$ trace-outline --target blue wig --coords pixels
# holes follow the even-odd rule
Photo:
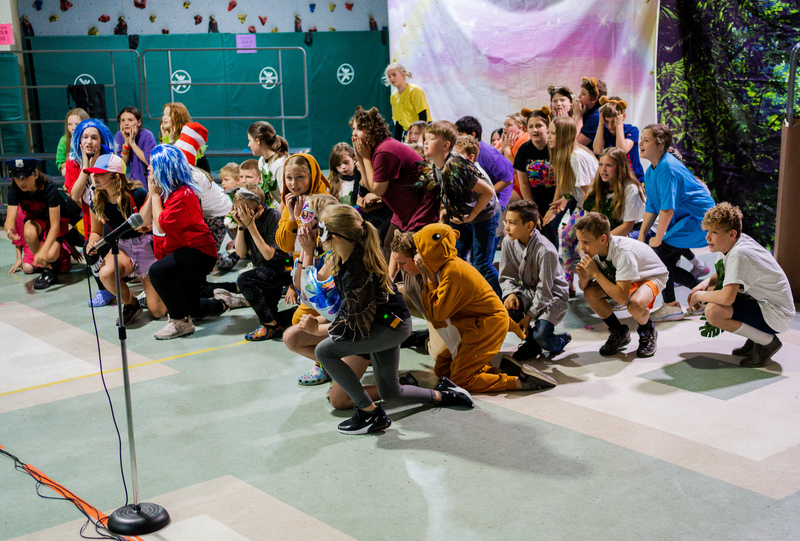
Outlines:
[[[99,131],[103,148],[101,154],[112,153],[114,146],[114,140],[110,131],[103,121],[95,118],[82,120],[75,128],[71,139],[70,148],[70,154],[69,158],[83,167],[80,146],[81,137],[84,131],[88,128],[95,128]]]
[[[193,181],[191,170],[188,162],[183,152],[176,147],[165,144],[155,146],[151,152],[151,165],[155,181],[162,188],[162,196],[165,200],[170,194],[183,185],[190,187],[199,195],[200,191],[198,185]]]

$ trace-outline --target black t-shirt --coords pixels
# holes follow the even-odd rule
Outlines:
[[[49,208],[60,207],[61,217],[67,217],[67,209],[65,199],[61,197],[57,187],[45,176],[45,184],[43,189],[32,192],[25,192],[12,186],[8,191],[8,206],[17,206],[25,212],[26,220],[33,220],[42,221],[49,224]]]
[[[263,213],[256,220],[256,227],[259,233],[266,244],[275,249],[275,253],[270,260],[265,259],[258,248],[249,231],[245,231],[245,240],[248,252],[255,266],[264,267],[269,267],[278,270],[287,271],[292,267],[293,259],[290,255],[282,251],[277,245],[275,238],[280,219],[280,213],[275,209],[265,207]]]
[[[533,199],[539,208],[539,212],[542,217],[547,211],[554,198],[556,187],[556,182],[553,170],[549,160],[549,151],[547,146],[539,150],[530,140],[520,145],[514,161],[514,170],[526,173],[530,186]]]
[[[104,209],[105,221],[104,230],[104,234],[114,230],[125,222],[131,214],[139,212],[146,202],[148,195],[148,191],[143,188],[135,188],[131,193],[132,198],[135,205],[130,204],[131,210],[129,216],[123,216],[119,208],[118,204],[106,203]],[[139,237],[142,234],[134,229],[121,237],[127,239]]]

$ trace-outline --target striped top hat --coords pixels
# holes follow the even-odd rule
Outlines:
[[[187,122],[184,126],[177,141],[175,142],[174,146],[182,150],[190,165],[195,167],[196,163],[197,154],[200,148],[207,144],[208,134],[207,129],[197,122]]]

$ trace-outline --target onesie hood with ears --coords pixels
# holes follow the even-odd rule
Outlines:
[[[459,237],[460,233],[446,224],[434,223],[425,226],[413,236],[417,251],[427,268],[435,274],[448,262],[457,258],[456,241]]]
[[[319,165],[315,158],[309,154],[303,153],[298,153],[290,156],[287,160],[296,156],[300,156],[306,159],[310,166],[311,170],[311,181],[307,195],[326,193],[330,193],[330,183],[322,173]],[[289,192],[285,180],[285,176],[287,168],[284,163],[283,171],[284,179],[283,177],[282,202],[286,197]],[[285,208],[283,212],[287,212]]]

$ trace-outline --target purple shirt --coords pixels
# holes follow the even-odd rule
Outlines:
[[[494,147],[480,140],[480,151],[477,158],[478,164],[485,170],[493,184],[500,182],[509,182],[509,184],[497,194],[498,200],[502,209],[506,208],[509,202],[514,186],[514,169],[511,163]]]
[[[145,186],[147,186],[147,168],[150,163],[143,163],[133,151],[131,150],[127,177],[131,179],[140,181]],[[152,132],[141,127],[135,138],[136,143],[141,149],[149,162],[151,152],[156,145],[156,141]],[[123,147],[125,140],[120,130],[115,134],[115,154],[121,156]]]

